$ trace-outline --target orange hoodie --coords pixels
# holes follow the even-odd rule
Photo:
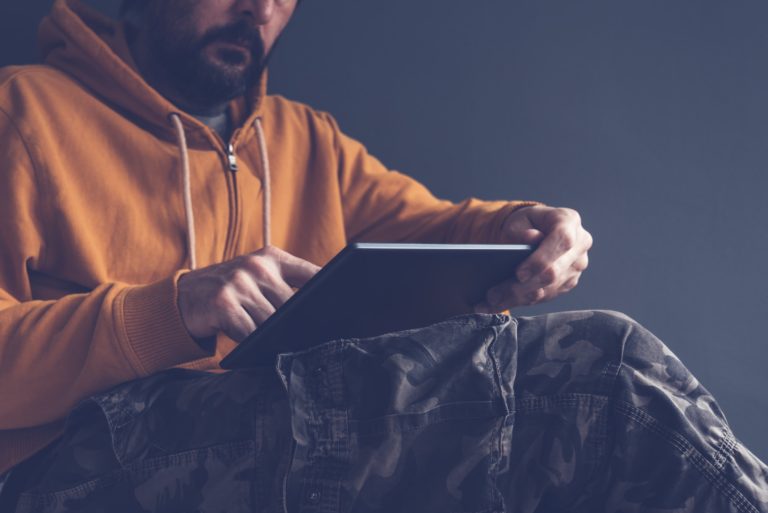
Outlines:
[[[505,216],[526,203],[466,201],[457,205],[434,198],[423,186],[402,174],[388,170],[356,142],[342,134],[331,117],[280,97],[265,95],[265,85],[229,106],[237,130],[226,144],[214,131],[180,110],[146,84],[133,66],[121,26],[73,0],[58,0],[39,31],[46,64],[0,69],[0,412],[0,474],[46,445],[60,434],[64,418],[81,399],[112,386],[177,366],[214,370],[234,343],[220,336],[215,355],[207,354],[188,336],[177,308],[176,278],[190,266],[192,251],[199,266],[205,266],[262,248],[266,223],[271,233],[271,244],[322,266],[350,241],[497,242]],[[265,182],[270,163],[273,171]]]

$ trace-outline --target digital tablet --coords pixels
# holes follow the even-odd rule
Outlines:
[[[346,338],[361,338],[425,326],[458,315],[473,312],[476,304],[483,302],[486,293],[491,287],[514,277],[516,268],[533,250],[527,245],[388,244],[354,243],[345,248],[222,361],[221,366],[230,369],[272,364],[277,354],[302,350],[327,341]]]

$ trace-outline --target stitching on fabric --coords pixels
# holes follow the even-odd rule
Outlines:
[[[733,484],[729,482],[716,466],[711,462],[683,436],[668,429],[660,424],[658,420],[647,413],[626,402],[622,401],[616,403],[616,410],[623,415],[668,442],[693,464],[696,469],[704,475],[707,480],[740,511],[747,513],[760,513],[758,509],[753,505],[749,501]]]
[[[487,499],[488,504],[504,509],[503,495],[498,488],[497,484],[499,475],[499,470],[503,456],[507,420],[512,413],[509,406],[509,398],[505,397],[503,379],[496,349],[503,330],[510,327],[494,327],[490,329],[493,338],[486,348],[486,352],[491,362],[494,376],[494,385],[496,392],[503,402],[506,415],[497,421],[497,428],[493,437],[489,437],[489,446],[491,457],[491,462],[488,469],[488,477],[491,484],[488,486]]]
[[[575,393],[573,394],[564,394],[547,396],[523,398],[516,401],[516,413],[524,413],[548,409],[554,407],[591,407],[604,405],[608,403],[608,398],[600,395]]]
[[[727,460],[732,454],[735,448],[736,442],[735,438],[729,428],[725,426],[725,431],[717,446],[714,456],[714,465],[716,469],[721,470],[724,466]]]

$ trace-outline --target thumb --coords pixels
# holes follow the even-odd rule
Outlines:
[[[505,240],[513,244],[535,244],[541,241],[544,237],[544,233],[539,230],[532,228],[528,228],[520,230],[515,230],[514,226],[510,226],[505,235]]]

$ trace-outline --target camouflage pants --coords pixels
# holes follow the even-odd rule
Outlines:
[[[87,402],[74,413],[64,437],[11,474],[22,490],[16,512],[243,512],[247,511],[420,513],[427,512],[768,512],[768,469],[734,438],[713,398],[658,339],[628,318],[608,312],[574,312],[527,318],[476,315],[452,319],[426,328],[368,339],[335,341],[305,352],[280,356],[276,368],[213,374],[176,370],[122,385]]]

